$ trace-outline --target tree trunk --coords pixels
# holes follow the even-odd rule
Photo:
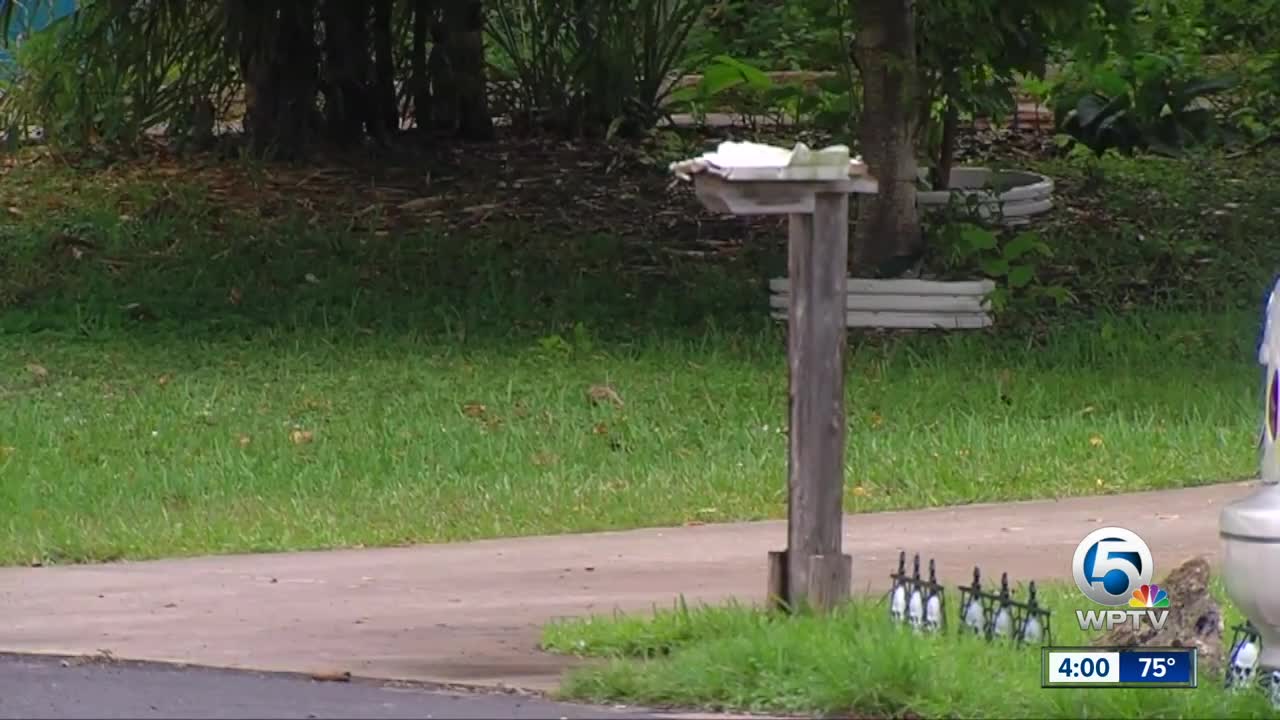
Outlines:
[[[858,6],[860,24],[855,43],[856,60],[861,70],[863,89],[863,111],[859,135],[862,156],[879,182],[879,194],[872,196],[860,196],[858,220],[851,259],[854,268],[865,270],[911,261],[923,252],[922,239],[916,205],[917,164],[915,154],[915,142],[918,129],[919,96],[915,36],[915,0],[860,0]]]
[[[241,74],[246,86],[244,127],[255,153],[291,159],[301,156],[310,141],[317,86],[316,68],[317,54],[315,39],[315,0],[226,0],[227,36],[238,58]]]
[[[427,75],[430,85],[431,111],[431,126],[434,131],[443,133],[456,134],[458,129],[459,117],[457,97],[458,93],[456,79],[448,49],[449,31],[444,19],[438,19],[433,22],[431,31],[432,47],[427,63]]]
[[[413,11],[411,74],[410,86],[412,91],[415,125],[420,129],[430,128],[431,111],[430,76],[429,78],[427,47],[433,13],[432,0],[414,0]]]
[[[602,131],[612,119],[603,108],[605,83],[614,81],[605,65],[607,50],[602,41],[603,20],[612,9],[594,0],[574,0],[571,10],[575,49],[586,65],[581,92],[569,92],[570,102],[559,108],[560,114],[554,128],[569,137],[579,137],[591,130]]]
[[[959,111],[952,95],[948,94],[942,123],[942,133],[936,168],[935,190],[947,190],[950,186],[950,177],[953,166],[958,133],[959,117]]]
[[[340,146],[349,146],[361,142],[366,124],[373,130],[377,128],[377,122],[365,122],[375,116],[369,84],[368,6],[365,0],[324,0],[324,31],[325,121],[330,140]]]
[[[395,71],[393,53],[392,25],[394,0],[374,0],[373,22],[375,63],[374,84],[376,107],[373,117],[379,124],[382,133],[393,133],[399,130],[400,125],[395,84]]]
[[[454,97],[457,114],[457,131],[460,137],[469,140],[486,141],[494,138],[494,127],[488,105],[486,75],[486,62],[483,40],[484,12],[482,0],[449,0],[444,7],[444,21],[447,33],[446,39],[448,60],[452,69]]]

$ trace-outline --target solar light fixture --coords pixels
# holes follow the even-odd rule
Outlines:
[[[945,630],[946,621],[945,589],[937,580],[935,560],[931,558],[929,562],[929,580],[922,584],[925,596],[924,623],[923,627],[926,632],[939,633]]]
[[[920,557],[918,553],[913,557],[913,570],[910,582],[908,597],[907,616],[908,624],[914,629],[918,630],[923,626],[924,618],[924,599],[920,573]]]
[[[967,587],[960,586],[961,628],[974,634],[984,634],[992,612],[992,597],[983,591],[981,581],[981,572],[979,567],[975,566],[973,572],[973,579],[971,585]]]
[[[999,592],[991,592],[983,590],[980,567],[975,566],[971,585],[959,587],[959,632],[981,636],[989,640],[998,638],[1011,641],[1018,645],[1051,643],[1051,612],[1040,604],[1037,585],[1029,582],[1026,602],[1016,600],[1011,590],[1008,573],[1002,573]],[[914,554],[911,573],[906,570],[906,551],[900,551],[896,572],[890,573],[891,585],[888,598],[890,620],[896,624],[907,624],[917,632],[934,633],[945,632],[947,626],[946,589],[938,580],[936,559],[929,559],[927,580],[921,576],[921,555]]]
[[[1224,682],[1226,688],[1230,690],[1241,690],[1251,686],[1257,674],[1258,662],[1261,646],[1261,639],[1257,629],[1247,620],[1244,624],[1235,625],[1228,666],[1226,670]]]
[[[1028,598],[1026,603],[1014,603],[1016,608],[1016,622],[1017,630],[1015,634],[1015,639],[1018,644],[1052,644],[1051,625],[1051,612],[1039,606],[1036,583],[1031,581],[1028,588]]]
[[[892,585],[889,594],[889,601],[890,617],[893,622],[898,623],[904,622],[906,618],[909,579],[906,574],[906,551],[900,551],[897,572],[891,574]]]
[[[934,633],[942,631],[945,626],[945,588],[937,580],[936,560],[930,559],[928,580],[921,577],[921,559],[918,553],[914,555],[912,571],[909,576],[906,571],[906,551],[900,551],[897,572],[889,574],[892,582],[888,597],[890,620],[895,623],[906,623],[916,631]]]
[[[989,639],[996,638],[1006,638],[1011,637],[1014,625],[1013,607],[1008,580],[1008,572],[1002,573],[1000,594],[996,597],[996,609],[988,626],[986,634]]]
[[[1268,698],[1273,708],[1280,709],[1280,670],[1275,670],[1264,667],[1260,667],[1256,673],[1256,684]],[[1242,684],[1240,688],[1247,687]]]

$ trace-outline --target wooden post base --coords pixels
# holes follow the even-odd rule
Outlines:
[[[807,582],[805,588],[790,588],[788,582],[790,557],[790,551],[771,551],[768,555],[769,566],[767,596],[768,607],[794,613],[806,608],[826,613],[847,601],[851,595],[852,559],[849,554],[829,555],[811,555],[804,559],[807,563]]]

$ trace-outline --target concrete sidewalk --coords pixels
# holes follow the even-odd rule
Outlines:
[[[366,677],[546,690],[553,688],[570,661],[538,652],[539,627],[552,618],[668,606],[681,594],[691,600],[764,599],[767,551],[785,546],[785,526],[781,521],[504,540],[391,549],[216,557],[93,566],[0,569],[0,651],[89,655],[105,649],[117,657],[247,669],[304,672],[346,671]],[[935,558],[944,583],[968,582],[976,562],[991,576],[1007,570],[1013,580],[1069,581],[1071,556],[1082,536],[1104,524],[1122,525],[1142,535],[1154,552],[1157,577],[1195,554],[1217,555],[1217,518],[1221,505],[1248,492],[1248,484],[1237,483],[1168,492],[848,516],[844,546],[854,557],[855,590],[884,591],[900,548]]]

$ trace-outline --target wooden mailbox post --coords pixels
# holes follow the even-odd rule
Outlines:
[[[778,179],[781,169],[752,168],[750,172],[719,173],[700,166],[690,174],[700,201],[708,208],[737,215],[780,214],[789,215],[788,262],[791,295],[788,310],[789,408],[788,488],[788,537],[786,550],[769,553],[769,601],[794,610],[804,606],[824,612],[849,598],[853,561],[842,549],[843,466],[846,432],[844,401],[844,358],[846,342],[846,283],[849,193],[875,193],[877,184],[868,176],[855,174],[841,179]]]

